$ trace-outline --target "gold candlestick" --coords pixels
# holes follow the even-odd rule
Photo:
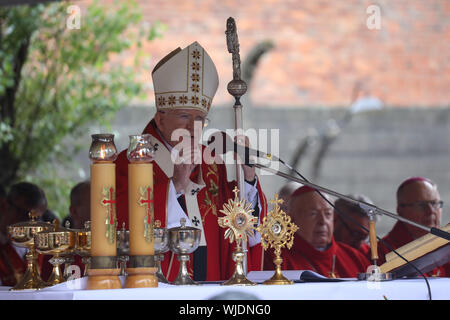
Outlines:
[[[87,273],[89,277],[87,284],[87,289],[114,289],[121,288],[121,283],[118,275],[120,271],[117,267],[116,258],[116,233],[117,221],[116,217],[115,176],[115,165],[113,162],[117,157],[117,152],[114,142],[114,135],[110,134],[97,134],[92,136],[93,139],[90,150],[90,159],[94,162],[91,166],[91,261],[90,268]]]
[[[251,204],[246,202],[245,199],[240,200],[238,196],[239,189],[236,186],[233,191],[235,193],[235,197],[234,201],[230,199],[227,204],[224,204],[224,209],[219,211],[226,215],[217,219],[220,227],[227,228],[224,236],[226,240],[228,237],[231,244],[236,239],[236,248],[233,254],[233,259],[235,262],[235,270],[233,276],[227,281],[221,284],[224,285],[240,285],[245,286],[257,284],[247,279],[244,270],[244,258],[245,254],[241,245],[243,241],[246,243],[247,237],[253,235],[254,225],[257,223],[258,219],[250,214],[255,210],[251,209]]]
[[[280,209],[279,204],[283,203],[283,199],[278,199],[278,194],[275,194],[275,199],[270,201],[270,203],[274,204],[274,209],[268,212],[267,216],[263,220],[262,224],[255,229],[261,233],[261,243],[265,251],[270,247],[275,249],[275,257],[274,261],[276,268],[274,275],[269,279],[263,282],[263,284],[270,285],[280,285],[293,284],[293,282],[282,275],[281,268],[282,261],[281,254],[281,248],[286,246],[289,250],[293,245],[294,235],[298,228],[291,220],[291,219],[285,212]]]
[[[158,287],[158,281],[155,275],[157,271],[154,259],[154,213],[153,172],[153,165],[150,163],[153,159],[154,148],[150,141],[150,135],[148,134],[130,136],[130,144],[127,153],[127,158],[131,162],[128,166],[129,232],[129,242],[130,250],[129,267],[127,271],[128,276],[125,284],[125,288]]]

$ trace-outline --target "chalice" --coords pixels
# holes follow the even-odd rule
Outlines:
[[[91,240],[90,221],[86,221],[84,225],[84,229],[75,230],[76,234],[76,242],[75,253],[82,257],[82,262],[85,267],[83,276],[87,276],[87,271],[90,265],[90,258]]]
[[[154,236],[154,246],[155,254],[154,258],[157,269],[156,276],[159,282],[165,283],[169,283],[167,279],[164,276],[161,269],[161,263],[164,259],[164,253],[169,250],[169,244],[168,229],[160,227],[160,221],[155,221]]]
[[[53,265],[52,273],[46,283],[51,286],[64,282],[65,280],[61,272],[60,265],[66,262],[64,255],[71,254],[75,250],[76,244],[76,232],[68,229],[61,229],[57,231],[44,231],[34,234],[34,240],[36,249],[39,253],[47,255],[54,255],[49,261]]]
[[[129,235],[129,230],[125,230],[125,222],[124,222],[121,229],[117,231],[117,252],[120,269],[120,271],[119,275],[121,276],[125,276],[127,275],[126,268],[126,264],[129,259],[129,248],[130,244]]]
[[[192,280],[188,272],[187,266],[187,262],[190,259],[189,254],[195,251],[198,247],[200,242],[201,236],[201,230],[196,228],[186,226],[186,221],[185,217],[180,219],[181,227],[174,228],[168,229],[169,237],[169,244],[170,250],[178,255],[177,259],[180,261],[180,266],[178,274],[173,284],[178,285],[198,285],[198,283]]]
[[[34,210],[29,213],[30,220],[32,221],[22,222],[8,226],[8,233],[11,240],[16,246],[28,248],[28,251],[26,255],[27,264],[27,268],[22,278],[11,290],[40,289],[46,287],[47,285],[40,276],[37,261],[37,254],[34,241],[34,235],[39,232],[46,231],[50,231],[54,230],[54,225],[48,223],[36,221],[38,215]]]

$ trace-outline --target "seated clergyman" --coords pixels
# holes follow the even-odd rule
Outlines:
[[[333,208],[321,196],[316,190],[306,186],[299,188],[292,194],[288,203],[288,211],[293,221],[299,228],[294,237],[294,244],[290,250],[283,248],[282,253],[283,262],[281,267],[285,270],[311,270],[328,277],[338,277],[342,278],[357,277],[358,273],[365,272],[370,263],[359,251],[345,244],[335,241],[333,235],[333,223],[334,215]],[[273,256],[269,251],[264,260],[264,269],[269,270],[274,270]]]
[[[436,184],[429,179],[421,177],[411,177],[402,182],[398,188],[396,193],[397,201],[397,213],[401,216],[412,221],[428,227],[439,227],[441,222],[443,204]],[[378,241],[379,264],[385,262],[385,255],[394,249],[394,250],[427,234],[427,231],[411,225],[402,221],[398,221],[393,228],[383,239],[385,241]],[[426,275],[431,276],[447,277],[450,276],[450,262],[427,273]]]

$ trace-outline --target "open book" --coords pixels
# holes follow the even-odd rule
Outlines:
[[[395,250],[402,256],[409,261],[413,261],[416,267],[425,273],[430,271],[449,262],[450,260],[450,246],[449,241],[440,237],[431,234],[427,234]],[[397,277],[417,275],[417,273],[411,266],[407,265],[405,261],[393,252],[389,252],[386,256],[386,262],[382,265],[380,267],[381,272],[385,273],[394,271]],[[450,223],[441,229],[447,232],[450,232]]]

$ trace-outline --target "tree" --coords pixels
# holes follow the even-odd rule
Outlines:
[[[135,79],[133,70],[141,60],[142,55],[139,50],[133,67],[113,62],[115,57],[134,46],[141,48],[142,41],[150,41],[160,36],[164,26],[158,23],[146,27],[142,22],[141,11],[136,3],[128,1],[106,6],[95,1],[81,14],[80,29],[68,29],[66,22],[70,14],[66,11],[70,4],[65,2],[0,8],[0,184],[6,186],[23,179],[39,183],[46,191],[50,206],[57,212],[66,211],[69,191],[73,184],[58,174],[54,163],[68,164],[77,147],[63,142],[68,137],[75,137],[85,130],[88,124],[95,121],[106,127],[117,111],[131,100],[143,95],[143,85]]]

